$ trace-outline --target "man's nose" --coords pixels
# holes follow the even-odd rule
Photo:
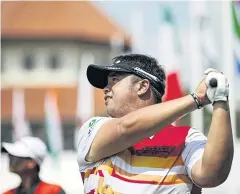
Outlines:
[[[109,84],[105,87],[104,87],[103,91],[104,89],[104,93],[105,95],[110,92],[110,88]]]

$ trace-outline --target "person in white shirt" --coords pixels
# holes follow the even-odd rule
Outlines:
[[[93,117],[83,124],[78,134],[78,162],[84,186],[84,193],[186,193],[201,193],[201,188],[218,186],[226,180],[230,171],[234,152],[228,101],[228,82],[225,76],[213,69],[207,69],[205,77],[196,88],[195,92],[178,99],[166,102],[161,99],[165,92],[165,73],[162,67],[154,58],[139,54],[129,54],[115,57],[111,66],[88,65],[87,74],[88,80],[94,87],[103,89],[106,108],[109,117]],[[209,133],[207,138],[195,128],[187,126],[176,126],[170,125],[177,119],[210,103],[213,104],[212,120]],[[209,86],[214,78],[217,84],[213,87]]]

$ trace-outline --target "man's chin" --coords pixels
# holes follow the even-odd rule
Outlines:
[[[16,173],[16,169],[9,167],[9,172]]]
[[[110,109],[107,109],[107,113],[109,117],[114,118],[120,118],[119,113]]]
[[[111,118],[115,118],[115,116],[112,110],[108,107],[107,108],[107,112],[108,116],[113,117]]]

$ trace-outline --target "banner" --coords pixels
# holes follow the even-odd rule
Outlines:
[[[24,90],[22,89],[13,89],[12,104],[12,114],[13,132],[13,140],[16,141],[25,136],[29,136],[32,134],[30,128],[30,126],[25,116],[25,99]]]
[[[63,148],[62,132],[61,123],[58,105],[57,98],[57,94],[55,90],[48,90],[45,96],[44,111],[45,109],[45,120],[46,128],[45,126],[47,137],[47,144],[49,151],[52,156],[57,157],[59,153]]]

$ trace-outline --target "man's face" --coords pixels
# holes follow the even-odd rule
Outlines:
[[[28,171],[29,169],[29,165],[32,161],[32,159],[30,158],[26,158],[14,156],[10,154],[9,155],[9,171],[17,174],[21,174]]]
[[[134,83],[133,83],[131,74],[123,73],[110,73],[108,77],[108,84],[104,89],[105,98],[104,96],[105,103],[107,110],[108,115],[114,118],[118,118],[123,116],[132,111],[135,106],[137,98],[136,88],[134,87]]]

